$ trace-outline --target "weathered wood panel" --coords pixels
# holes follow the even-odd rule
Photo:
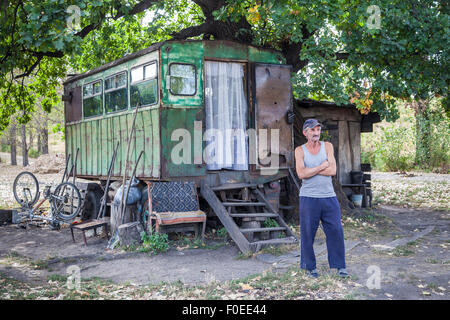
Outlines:
[[[309,108],[300,108],[301,115],[306,119],[309,118],[316,118],[320,115],[326,115],[326,119],[330,120],[341,121],[355,121],[360,122],[362,118],[361,114],[356,109],[345,108],[335,107],[337,108],[323,107],[318,107],[314,106]]]
[[[351,154],[349,139],[349,129],[347,121],[338,121],[339,143],[339,151],[338,155],[339,157],[338,180],[341,184],[346,183],[350,183],[351,181],[350,174],[349,174],[352,169],[352,165]]]
[[[195,122],[198,116],[198,114],[203,112],[202,108],[163,108],[161,111],[161,120],[165,125],[161,128],[162,132],[162,143],[163,147],[162,154],[162,160],[164,165],[163,172],[164,177],[200,176],[206,174],[206,166],[202,164],[198,164],[194,162],[195,146],[194,136]],[[187,163],[177,163],[173,158],[172,152],[177,153],[177,150],[174,151],[174,147],[181,143],[184,138],[188,139],[190,141],[183,140],[184,141],[190,144],[190,157]],[[189,137],[176,138],[181,140],[172,141],[172,133],[178,129],[183,129],[189,133]],[[180,157],[184,156],[180,151]]]
[[[352,160],[352,170],[355,171],[360,171],[361,167],[361,127],[359,122],[348,121],[349,129],[349,143],[351,148]]]
[[[80,147],[77,166],[77,176],[106,176],[115,146],[118,141],[120,142],[117,156],[114,165],[113,176],[120,177],[123,175],[123,167],[126,159],[127,146],[129,131],[133,118],[133,111],[99,119],[91,120],[80,123],[66,125],[66,144],[67,152],[73,154],[71,161],[73,163],[77,147]],[[159,177],[160,158],[159,117],[159,108],[147,109],[138,112],[136,123],[136,135],[133,135],[129,154],[130,166],[128,172],[130,175],[141,149],[145,151],[140,163],[136,175],[143,178],[155,178]]]
[[[190,106],[203,106],[203,58],[203,42],[166,42],[161,48],[161,89],[163,93],[162,101],[165,106],[183,107]],[[196,69],[196,94],[188,96],[184,95],[175,95],[171,94],[166,79],[167,75],[169,75],[169,68],[171,63],[176,63],[193,64]]]

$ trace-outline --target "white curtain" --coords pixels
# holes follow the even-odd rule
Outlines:
[[[205,96],[206,118],[206,128],[205,139],[206,141],[205,158],[208,170],[232,169],[233,170],[248,170],[248,148],[246,131],[247,115],[247,101],[244,89],[244,74],[243,65],[236,63],[215,62],[206,61],[206,83]]]

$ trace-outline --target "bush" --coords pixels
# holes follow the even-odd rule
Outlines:
[[[0,151],[3,152],[9,152],[7,153],[11,152],[11,146],[7,144],[1,144],[0,147]]]
[[[440,105],[435,105],[432,111],[430,116],[431,128],[430,133],[431,137],[430,142],[430,152],[429,159],[430,161],[428,165],[430,169],[436,168],[440,169],[441,173],[448,173],[450,165],[450,140],[449,119],[445,112],[444,108]]]
[[[380,156],[385,168],[389,171],[405,171],[414,168],[414,154],[410,148],[406,148],[407,143],[413,140],[413,133],[411,128],[393,127],[386,128],[383,128],[383,135],[379,149]]]
[[[228,235],[228,234],[227,230],[224,227],[220,228],[217,232],[217,236],[222,239],[226,239]]]
[[[399,119],[395,122],[388,122],[384,121],[374,125],[374,131],[370,133],[361,133],[361,163],[370,163],[373,168],[380,171],[406,171],[414,168],[416,131],[414,114],[413,110],[400,104],[399,107]]]
[[[165,252],[168,250],[169,246],[168,236],[167,234],[163,234],[156,232],[154,232],[150,235],[144,231],[142,232],[141,233],[141,238],[143,242],[143,248],[139,251],[143,251],[148,252],[149,251],[153,253]]]
[[[34,159],[39,157],[41,154],[40,152],[32,148],[28,151],[28,155],[29,157]]]
[[[279,225],[276,220],[269,218],[264,221],[264,227],[267,228],[279,227]]]

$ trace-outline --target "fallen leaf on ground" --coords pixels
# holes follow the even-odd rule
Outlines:
[[[251,286],[247,284],[240,284],[240,285],[243,291],[244,290],[252,290],[255,289]]]

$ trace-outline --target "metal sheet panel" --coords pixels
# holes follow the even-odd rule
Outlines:
[[[270,159],[260,157],[266,155],[275,157],[278,156],[279,162],[278,168],[285,168],[293,166],[293,125],[287,122],[287,112],[293,110],[292,102],[291,73],[291,66],[285,65],[263,64],[254,64],[254,72],[255,90],[254,94],[255,100],[255,107],[258,150],[259,155],[257,168],[261,168],[270,166],[274,169],[273,163],[265,164]],[[267,141],[265,150],[260,147],[263,139],[260,129],[267,129]],[[271,147],[272,143],[278,143],[280,153],[271,155],[273,151]],[[272,141],[271,137],[275,139],[278,132],[278,141]]]
[[[69,86],[65,88],[65,94],[67,95],[71,94],[73,96],[72,97],[71,101],[65,101],[64,105],[65,115],[65,119],[66,123],[68,123],[81,120],[82,119],[81,96],[81,86]]]

